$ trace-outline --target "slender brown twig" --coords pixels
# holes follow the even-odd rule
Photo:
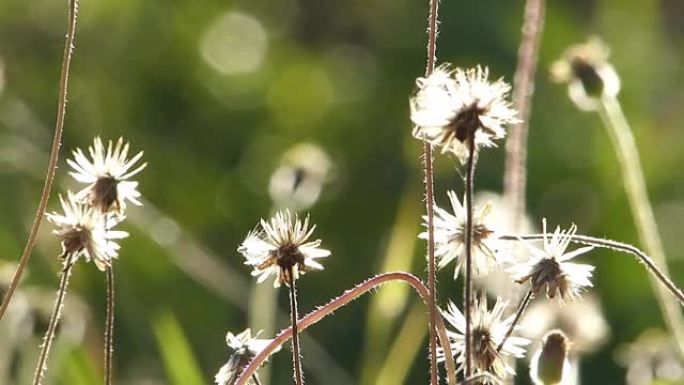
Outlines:
[[[638,261],[644,264],[649,272],[678,300],[681,306],[684,306],[684,293],[668,278],[667,274],[660,270],[660,269],[650,256],[645,253],[638,248],[632,245],[612,240],[582,235],[567,235],[573,242],[581,244],[610,249],[631,254],[637,257]],[[503,240],[540,240],[545,239],[546,234],[535,234],[513,235],[506,234],[498,237]]]
[[[437,345],[435,329],[436,319],[438,319],[436,301],[436,268],[434,234],[434,178],[432,145],[427,141],[423,142],[423,151],[425,190],[425,201],[427,214],[428,236],[427,252],[428,254],[428,288],[430,293],[428,304],[430,317],[429,332],[430,372],[431,385],[438,385],[439,381],[439,375],[436,356],[437,350]],[[436,41],[438,30],[438,10],[439,0],[430,0],[430,5],[428,34],[426,76],[429,76],[434,70],[436,58]]]
[[[289,285],[290,308],[292,335],[292,352],[294,373],[293,375],[296,385],[302,385],[303,381],[300,350],[299,344],[298,323],[298,312],[296,286],[296,281],[292,265],[289,269],[290,284]]]
[[[521,317],[525,311],[531,300],[533,296],[533,292],[531,288],[530,288],[525,296],[524,296],[519,305],[514,318],[511,324],[504,337],[500,343],[497,348],[497,352],[501,351],[506,341],[512,334],[515,328]]]
[[[430,294],[428,289],[422,281],[411,274],[403,272],[391,272],[378,275],[363,282],[308,314],[297,322],[298,328],[303,330],[316,323],[352,301],[386,283],[394,281],[402,281],[408,283],[416,291],[427,306]],[[240,375],[235,385],[245,385],[249,379],[271,354],[280,346],[292,337],[293,331],[291,327],[280,332],[269,345],[256,355]],[[436,324],[438,337],[444,353],[449,385],[456,385],[455,368],[450,344],[442,318],[438,316]]]
[[[55,300],[51,317],[49,323],[43,342],[37,363],[32,384],[35,385],[41,385],[43,381],[45,373],[47,370],[47,361],[52,343],[54,339],[56,328],[59,322],[71,274],[74,263],[74,254],[69,252],[66,257],[62,271],[56,300]]]
[[[465,347],[464,351],[465,359],[465,377],[468,378],[472,375],[472,364],[471,360],[472,334],[471,328],[472,312],[471,308],[473,295],[472,290],[472,254],[473,232],[473,197],[474,181],[475,159],[475,148],[474,135],[474,131],[469,134],[467,139],[468,155],[466,170],[465,197],[466,215],[465,242],[465,249],[466,255],[464,285],[465,285],[464,296],[464,307],[466,327],[465,330]]]
[[[2,319],[22,276],[31,256],[37,237],[38,231],[45,213],[57,166],[66,110],[68,80],[71,61],[73,53],[78,7],[78,0],[69,0],[68,7],[68,23],[61,70],[57,114],[54,135],[45,180],[38,207],[30,230],[28,239],[13,277],[0,306],[0,320]]]
[[[527,0],[526,2],[522,32],[522,39],[518,51],[518,62],[514,78],[514,88],[512,98],[514,108],[518,111],[520,122],[511,129],[506,144],[506,158],[504,180],[504,193],[511,206],[511,224],[514,231],[518,230],[519,222],[525,212],[525,208],[527,141],[532,98],[534,90],[534,77],[537,65],[539,47],[544,26],[544,14],[545,0]]]
[[[113,351],[114,316],[115,298],[115,290],[113,265],[109,265],[105,270],[107,291],[106,297],[107,297],[106,313],[105,336],[105,346],[104,367],[105,385],[112,385]]]

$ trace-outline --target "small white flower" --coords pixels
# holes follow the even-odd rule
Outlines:
[[[67,199],[60,195],[60,201],[64,214],[52,213],[47,214],[47,219],[59,227],[52,232],[61,239],[63,251],[61,257],[65,259],[70,256],[74,263],[80,255],[84,256],[87,261],[93,261],[100,271],[104,271],[105,267],[110,266],[113,258],[117,258],[119,245],[111,240],[124,238],[128,236],[128,232],[111,230],[122,218],[107,214],[102,214],[95,207],[79,202],[69,191]]]
[[[543,338],[541,347],[536,351],[531,360],[530,367],[530,377],[535,385],[571,385],[571,370],[570,363],[568,359],[568,350],[571,343],[561,330],[554,330],[547,333]]]
[[[88,148],[92,161],[88,159],[81,149],[73,151],[74,160],[68,158],[67,163],[75,170],[69,173],[78,181],[89,185],[76,194],[76,198],[93,205],[103,212],[113,211],[120,215],[124,212],[127,200],[136,205],[141,205],[139,199],[141,195],[137,189],[138,182],[128,180],[145,168],[147,163],[142,164],[131,170],[142,157],[142,151],[128,160],[129,143],[124,143],[123,138],[119,139],[115,146],[110,139],[106,151],[101,138],[95,137],[93,146]]]
[[[504,339],[515,317],[515,313],[503,320],[503,313],[508,304],[499,297],[492,310],[488,310],[486,295],[482,295],[479,300],[475,300],[471,321],[472,349],[471,354],[473,366],[476,373],[488,372],[503,379],[508,374],[515,375],[514,369],[502,359],[502,355],[520,358],[525,354],[525,347],[530,343],[528,339],[511,335],[503,344],[501,351],[496,350]],[[454,327],[455,331],[447,330],[451,343],[451,348],[461,371],[465,364],[465,338],[466,322],[465,317],[457,307],[450,300],[447,311],[442,311],[444,318]],[[438,349],[438,359],[444,361],[444,353],[443,349]],[[514,330],[518,329],[517,325]]]
[[[315,230],[315,225],[309,228],[309,219],[308,215],[302,223],[296,214],[292,215],[289,210],[277,212],[275,216],[269,221],[261,220],[262,231],[255,230],[250,232],[242,244],[238,247],[238,251],[246,258],[245,264],[252,266],[254,269],[251,274],[258,277],[258,283],[264,282],[270,275],[275,275],[274,287],[279,287],[281,283],[289,285],[301,275],[310,270],[323,270],[323,266],[315,260],[326,257],[331,254],[329,250],[320,248],[321,240],[307,241]]]
[[[601,96],[616,97],[620,90],[620,79],[614,68],[608,61],[610,50],[598,37],[592,37],[585,43],[570,46],[563,54],[561,58],[552,65],[551,70],[552,79],[557,83],[568,83],[568,95],[579,109],[592,112],[598,108]]]
[[[535,293],[546,292],[547,298],[554,298],[557,294],[561,300],[577,298],[584,287],[592,287],[591,279],[594,266],[583,264],[578,264],[567,261],[592,250],[593,246],[582,247],[567,253],[566,252],[572,237],[578,229],[574,223],[566,232],[557,227],[549,240],[545,218],[543,224],[544,239],[542,249],[533,246],[527,242],[523,241],[532,254],[531,258],[526,262],[513,266],[510,271],[517,283],[523,283],[529,280],[531,285],[531,290]]]
[[[411,119],[414,124],[413,136],[431,143],[442,148],[442,153],[451,152],[458,156],[462,163],[466,161],[468,153],[468,139],[471,135],[476,148],[494,146],[493,139],[502,139],[505,135],[504,125],[517,122],[516,112],[511,106],[507,99],[511,86],[501,79],[492,83],[488,82],[488,69],[479,66],[465,70],[458,68],[452,71],[447,63],[436,68],[430,76],[417,79],[418,92],[410,99]]]
[[[435,205],[434,229],[435,253],[439,268],[443,268],[452,261],[457,260],[454,272],[454,280],[458,277],[459,272],[466,260],[465,239],[466,218],[467,214],[466,209],[460,202],[455,192],[449,190],[448,194],[454,215]],[[483,275],[489,272],[492,266],[507,260],[508,256],[501,242],[487,224],[487,217],[491,210],[491,204],[487,203],[475,211],[473,217],[473,260],[473,269],[477,275]],[[419,234],[419,238],[424,239],[429,238],[426,231]],[[424,217],[424,226],[428,228],[427,217]]]
[[[252,359],[273,341],[269,339],[261,339],[257,338],[261,332],[252,337],[250,328],[237,335],[230,332],[227,333],[226,338],[227,345],[231,348],[232,353],[227,363],[221,367],[219,371],[215,376],[215,381],[217,385],[233,385],[239,376]],[[279,346],[274,353],[280,350]]]

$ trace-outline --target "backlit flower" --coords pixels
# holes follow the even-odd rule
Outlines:
[[[568,359],[568,353],[570,342],[561,330],[554,330],[547,333],[543,338],[541,346],[532,357],[530,367],[530,377],[535,385],[570,385],[571,372],[570,363]]]
[[[468,142],[472,139],[476,149],[494,146],[493,140],[503,138],[505,134],[504,125],[517,122],[516,113],[507,99],[511,86],[501,79],[491,83],[488,79],[488,69],[480,66],[465,70],[458,68],[452,71],[448,64],[439,66],[429,77],[419,78],[416,82],[419,91],[410,99],[411,119],[414,124],[413,137],[427,141],[441,148],[442,153],[451,152],[458,156],[463,164],[468,157]]]
[[[590,279],[595,266],[573,263],[568,261],[593,249],[593,246],[582,247],[566,253],[572,237],[577,232],[577,227],[573,224],[568,230],[564,231],[557,227],[554,233],[549,237],[546,226],[546,221],[544,218],[543,223],[544,240],[542,250],[524,241],[532,255],[528,261],[514,266],[510,270],[516,282],[523,283],[530,280],[531,290],[535,293],[541,293],[546,292],[547,298],[554,298],[557,294],[561,300],[573,299],[579,295],[583,288],[592,286]]]
[[[260,332],[253,336],[251,335],[251,331],[249,328],[237,335],[230,332],[226,334],[226,340],[227,344],[232,351],[232,353],[227,363],[221,367],[219,371],[215,376],[215,381],[217,385],[233,385],[237,380],[241,373],[254,357],[273,341],[269,339],[258,339]],[[279,346],[274,353],[280,350]]]
[[[275,216],[268,221],[261,220],[261,230],[251,231],[237,250],[246,258],[245,264],[253,266],[252,276],[258,276],[258,283],[263,282],[271,275],[275,276],[274,287],[279,287],[281,283],[289,285],[301,275],[310,270],[322,270],[323,266],[315,260],[326,257],[331,254],[329,250],[320,248],[321,240],[308,241],[314,230],[316,225],[309,227],[309,220],[308,215],[302,222],[296,214],[292,215],[289,210],[277,212]]]
[[[497,351],[498,346],[502,343],[515,317],[515,313],[503,320],[503,314],[507,306],[506,302],[499,298],[490,312],[488,309],[486,296],[482,295],[480,299],[474,301],[474,306],[472,310],[471,328],[472,336],[472,362],[476,373],[488,372],[503,379],[507,374],[515,374],[514,369],[502,359],[503,355],[518,358],[525,356],[525,346],[531,343],[528,339],[511,335],[504,342],[501,350]],[[451,343],[452,352],[456,358],[456,362],[460,365],[459,370],[465,366],[465,337],[466,323],[465,316],[453,303],[449,302],[447,311],[441,311],[444,317],[456,330],[447,330]],[[444,353],[443,349],[438,349],[438,358],[444,361]]]
[[[58,228],[52,232],[61,239],[63,251],[61,257],[66,260],[76,261],[78,257],[82,256],[88,261],[92,260],[101,272],[111,264],[112,259],[118,256],[119,245],[111,240],[124,238],[128,236],[127,232],[110,230],[122,219],[109,214],[102,214],[95,207],[77,201],[72,193],[68,193],[68,198],[60,197],[63,214],[53,213],[47,213],[47,219],[55,224]]]
[[[447,191],[451,203],[453,214],[435,205],[434,229],[435,253],[439,268],[443,268],[452,261],[456,261],[454,276],[455,280],[466,259],[465,239],[466,217],[466,209],[460,202],[454,191]],[[486,274],[492,266],[506,259],[507,255],[496,235],[486,223],[487,216],[491,210],[491,204],[486,203],[474,212],[473,219],[473,237],[472,241],[473,251],[473,268],[476,274]],[[427,239],[428,234],[426,230],[418,235],[422,239]],[[424,226],[428,228],[427,217],[424,217]]]
[[[102,212],[115,212],[121,216],[124,212],[127,200],[137,205],[141,205],[139,199],[141,194],[137,189],[139,182],[128,180],[146,167],[147,163],[142,164],[131,170],[142,157],[143,151],[128,159],[129,144],[121,138],[115,144],[110,140],[106,149],[101,139],[96,136],[93,146],[89,147],[89,153],[92,160],[88,159],[81,149],[77,149],[73,153],[74,160],[68,158],[67,163],[75,170],[69,173],[78,181],[89,185],[76,194],[76,199],[92,204]]]

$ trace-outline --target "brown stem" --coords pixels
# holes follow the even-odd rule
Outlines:
[[[36,242],[38,231],[45,213],[57,166],[66,110],[68,78],[73,51],[78,7],[78,0],[69,0],[68,9],[68,24],[63,55],[59,89],[57,116],[52,146],[43,188],[40,199],[27,242],[14,275],[0,306],[0,321],[4,315],[27,265]]]
[[[105,385],[112,385],[113,349],[114,316],[115,296],[114,273],[112,264],[105,269],[106,276],[107,296],[106,318],[105,333],[105,354],[104,358],[105,380]]]
[[[583,235],[566,235],[574,242],[581,244],[610,249],[631,254],[637,257],[639,261],[645,265],[647,269],[662,285],[666,287],[670,294],[674,296],[679,302],[681,306],[684,306],[684,293],[669,279],[665,273],[660,270],[651,257],[646,254],[638,248],[632,245],[612,240],[599,238]],[[538,240],[545,239],[545,234],[539,234],[511,235],[506,234],[498,237],[503,240]]]
[[[467,140],[468,154],[466,175],[465,194],[466,217],[465,244],[466,258],[464,283],[465,287],[464,294],[464,308],[466,325],[465,332],[465,347],[464,351],[465,357],[465,377],[469,378],[472,374],[471,350],[472,336],[471,328],[472,312],[471,308],[473,295],[472,290],[472,252],[473,230],[473,197],[474,181],[475,153],[474,132],[469,135]]]
[[[55,336],[55,331],[61,317],[61,314],[72,270],[74,264],[73,253],[67,255],[61,275],[59,287],[53,309],[48,328],[46,332],[41,350],[34,374],[33,385],[41,385],[47,368],[47,361],[50,349]]]
[[[506,158],[504,180],[504,194],[511,205],[512,230],[516,231],[525,212],[525,206],[527,141],[532,98],[534,90],[534,77],[537,65],[539,47],[544,26],[544,16],[545,0],[526,0],[524,19],[522,30],[522,39],[518,51],[518,62],[514,78],[514,88],[512,97],[514,108],[518,111],[520,122],[511,128],[506,145]]]
[[[427,306],[429,299],[429,291],[422,281],[411,274],[403,272],[391,272],[378,275],[363,282],[303,317],[297,323],[299,329],[303,330],[316,323],[362,295],[373,290],[385,283],[393,281],[401,281],[409,283],[419,295]],[[245,385],[249,379],[271,354],[280,346],[292,337],[293,332],[291,327],[280,332],[267,347],[257,354],[243,371],[237,381],[235,385]],[[442,318],[437,317],[437,332],[441,345],[444,350],[449,385],[456,385],[455,368],[450,344]]]
[[[255,373],[253,376],[252,374],[252,381],[257,385],[261,385],[261,383]]]
[[[291,281],[289,285],[290,308],[292,335],[292,351],[294,375],[293,375],[296,385],[302,385],[303,383],[299,342],[298,325],[298,317],[296,285],[296,279],[293,271],[293,267],[289,267],[289,276]]]
[[[429,330],[430,374],[431,385],[438,385],[439,381],[439,375],[436,358],[437,349],[436,332],[436,319],[438,319],[436,301],[436,268],[434,234],[434,180],[433,157],[431,144],[426,141],[423,144],[424,176],[425,184],[425,199],[427,215],[428,233],[428,242],[427,246],[428,260],[428,287],[430,295],[428,302],[430,319]],[[436,58],[436,41],[438,29],[438,10],[439,0],[431,0],[430,5],[428,35],[426,76],[429,76],[434,70]]]
[[[531,288],[530,288],[527,293],[522,300],[516,312],[514,319],[501,342],[500,343],[497,348],[497,352],[501,351],[506,341],[512,334],[515,328],[521,317],[524,313],[530,302],[533,296],[533,292]]]

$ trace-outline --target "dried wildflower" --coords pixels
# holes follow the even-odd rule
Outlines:
[[[608,61],[610,50],[598,37],[592,37],[585,43],[571,46],[564,52],[561,58],[552,65],[551,72],[553,80],[560,83],[568,83],[568,95],[578,108],[589,111],[596,110],[602,96],[616,97],[620,90],[620,80],[613,66]]]
[[[128,180],[145,168],[148,163],[144,163],[129,171],[142,157],[143,151],[128,159],[129,144],[120,137],[115,146],[110,139],[106,151],[101,138],[95,137],[93,146],[88,148],[92,161],[88,159],[80,148],[73,152],[74,160],[68,159],[67,163],[75,170],[70,173],[78,182],[90,184],[75,195],[77,199],[91,204],[103,212],[114,212],[122,216],[128,201],[141,206],[140,193],[137,189],[138,182]]]
[[[568,358],[569,341],[565,335],[561,330],[553,330],[543,337],[541,348],[533,355],[530,366],[530,375],[535,385],[554,385],[569,384],[568,379],[570,376],[570,364]]]
[[[494,146],[493,139],[502,139],[505,135],[504,125],[517,122],[516,113],[507,99],[511,86],[501,79],[492,83],[488,82],[488,68],[477,67],[465,70],[458,68],[452,71],[447,63],[437,68],[430,76],[417,79],[418,92],[410,100],[412,122],[416,125],[412,135],[442,148],[442,153],[451,152],[458,156],[462,163],[465,163],[468,153],[468,144],[471,138],[476,148]]]
[[[488,372],[498,377],[504,378],[508,374],[515,375],[514,369],[504,361],[502,355],[519,358],[524,356],[526,347],[530,342],[527,338],[512,336],[508,337],[504,343],[501,350],[497,352],[497,348],[504,339],[514,319],[514,314],[505,319],[501,319],[508,303],[498,298],[492,310],[488,311],[486,295],[482,295],[480,299],[475,301],[472,319],[472,360],[476,373]],[[457,357],[456,362],[460,364],[459,371],[465,366],[465,337],[466,321],[464,316],[453,303],[449,302],[447,311],[442,311],[444,318],[454,327],[456,331],[447,330],[451,343],[452,352]],[[438,349],[439,358],[442,362],[444,359],[444,350]]]
[[[575,257],[593,250],[593,246],[582,247],[567,253],[565,252],[577,228],[574,224],[567,231],[563,231],[558,226],[549,240],[545,218],[543,224],[544,239],[543,244],[543,249],[536,248],[527,242],[523,241],[532,254],[530,261],[513,266],[510,270],[516,282],[523,283],[529,280],[531,284],[531,290],[535,293],[546,292],[547,298],[554,298],[557,294],[561,301],[576,298],[584,287],[592,287],[591,279],[594,266],[583,264],[572,263],[567,261]]]
[[[454,215],[435,205],[434,232],[435,246],[435,255],[438,261],[438,267],[442,268],[452,261],[456,260],[454,279],[458,277],[459,272],[465,261],[466,255],[465,245],[466,221],[467,213],[465,208],[460,202],[455,192],[449,190],[448,194]],[[492,266],[507,259],[507,253],[502,247],[503,243],[499,241],[495,234],[487,224],[486,219],[491,210],[491,203],[486,203],[477,210],[473,216],[473,266],[476,274],[486,274]],[[422,239],[427,239],[429,233],[423,232],[418,235]],[[424,226],[428,227],[426,216]]]
[[[573,301],[561,307],[549,301],[535,301],[526,311],[521,322],[521,329],[523,336],[533,340],[541,339],[545,331],[555,328],[562,329],[572,342],[573,352],[582,354],[595,352],[604,345],[610,333],[610,328],[602,312],[599,300],[591,293],[586,293],[580,301]]]
[[[61,256],[64,260],[68,260],[70,256],[73,263],[82,254],[88,262],[92,260],[101,272],[111,264],[111,260],[118,256],[119,245],[111,240],[124,238],[128,236],[127,232],[110,230],[122,219],[111,214],[101,214],[95,207],[79,202],[70,191],[66,200],[63,196],[59,197],[64,214],[52,213],[47,214],[47,219],[54,223],[59,228],[53,231],[61,240],[63,250]]]
[[[617,360],[627,368],[625,385],[652,385],[656,384],[669,385],[680,385],[684,376],[684,359],[677,348],[677,344],[671,335],[656,329],[650,329],[641,333],[634,342],[622,347],[618,350]]]
[[[221,367],[215,377],[215,381],[217,385],[233,385],[244,369],[256,355],[262,351],[266,346],[270,344],[272,340],[268,339],[261,339],[257,338],[261,332],[252,337],[250,328],[237,335],[228,332],[226,336],[227,345],[231,348],[232,353],[227,363]],[[279,346],[274,353],[280,350]]]
[[[315,224],[309,228],[309,219],[308,215],[302,223],[296,214],[292,215],[289,210],[277,212],[275,216],[269,221],[261,220],[262,231],[251,231],[237,250],[246,258],[245,264],[253,266],[252,276],[258,276],[258,282],[261,283],[271,275],[275,275],[274,287],[278,288],[282,282],[288,286],[302,274],[310,270],[322,270],[323,266],[315,260],[331,255],[329,250],[320,248],[321,240],[308,241],[315,228]]]
[[[278,207],[288,208],[298,210],[309,208],[318,200],[331,168],[331,162],[327,154],[318,146],[306,142],[295,146],[289,150],[283,155],[281,163],[271,177],[269,187],[269,194]]]

